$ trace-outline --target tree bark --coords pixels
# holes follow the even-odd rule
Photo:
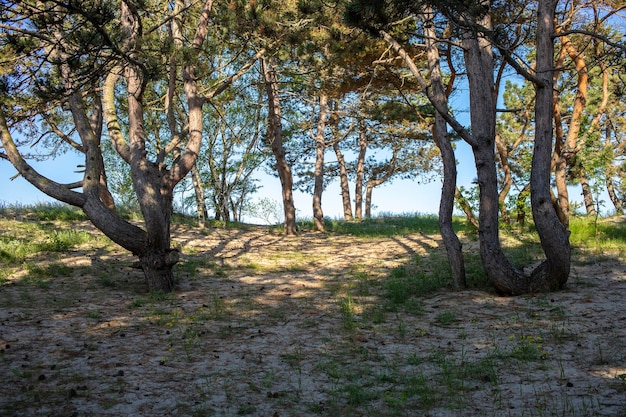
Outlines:
[[[342,201],[343,208],[344,220],[351,220],[353,216],[351,204],[349,184],[347,171],[345,161],[345,159],[337,141],[333,142],[333,148],[338,162],[340,178],[340,185]]]
[[[290,166],[286,158],[286,153],[283,142],[283,134],[281,116],[281,109],[278,86],[278,82],[275,70],[270,59],[262,59],[261,63],[264,80],[267,93],[269,106],[268,111],[268,139],[273,153],[276,160],[276,168],[281,184],[284,218],[285,235],[295,235],[297,232],[295,203],[293,197],[293,179]]]
[[[531,202],[534,221],[547,259],[531,272],[529,290],[533,292],[555,290],[563,287],[567,282],[570,270],[570,255],[569,232],[560,220],[552,203],[550,192],[550,179],[554,110],[553,97],[554,47],[553,38],[554,32],[555,0],[539,0],[538,5],[537,20],[538,24],[536,45],[537,55],[536,76],[539,81],[535,84],[536,92],[535,121],[536,127],[531,173]]]
[[[381,166],[374,168],[367,182],[366,189],[365,212],[365,218],[371,218],[372,206],[372,195],[373,189],[389,180],[393,175],[395,173],[397,157],[399,150],[400,149],[394,148],[391,160],[389,162],[386,166]]]
[[[479,227],[479,222],[475,215],[473,210],[469,203],[458,187],[455,187],[455,197],[456,201],[459,205],[466,216],[467,219],[473,227],[474,226],[477,230]]]
[[[452,221],[457,175],[455,154],[447,130],[447,124],[442,114],[435,112],[434,137],[441,154],[444,174],[439,207],[439,226],[450,266],[453,286],[456,291],[466,288],[466,278],[462,245],[452,226]],[[442,108],[448,105],[440,69],[440,59],[433,20],[434,16],[431,10],[427,10],[425,16],[424,29],[426,40],[427,54],[430,71],[432,94],[433,99],[437,101]]]
[[[500,293],[514,295],[528,292],[528,281],[522,272],[513,266],[503,252],[499,237],[498,210],[498,193],[495,157],[495,140],[496,110],[494,92],[493,67],[493,57],[491,45],[484,35],[467,29],[462,40],[470,94],[471,145],[474,157],[480,194],[479,203],[479,238],[481,259],[487,275]],[[491,28],[491,17],[487,14],[475,22],[487,29]]]
[[[596,212],[595,203],[593,197],[593,193],[590,186],[589,179],[584,168],[585,167],[581,167],[579,177],[582,192],[583,200],[585,206],[586,214],[591,217],[596,217]]]
[[[509,224],[511,220],[510,218],[510,214],[506,206],[506,200],[512,184],[512,178],[510,166],[508,160],[508,150],[505,143],[501,140],[500,136],[496,134],[495,141],[500,162],[504,176],[501,188],[498,197],[498,202],[502,220],[505,224]]]
[[[360,219],[363,217],[363,186],[364,178],[365,160],[367,148],[367,129],[364,121],[359,121],[359,151],[357,159],[355,187],[355,218]]]
[[[317,130],[315,135],[316,149],[316,155],[314,176],[313,209],[313,217],[315,229],[321,232],[325,231],[324,218],[322,207],[322,195],[324,187],[324,156],[326,147],[325,132],[328,108],[327,107],[327,96],[325,92],[320,92],[319,99],[319,117],[317,125]]]
[[[557,188],[558,202],[560,212],[559,215],[562,223],[569,228],[569,218],[570,214],[569,197],[567,186],[567,169],[571,164],[579,149],[578,143],[581,126],[582,116],[587,102],[588,80],[589,77],[587,67],[581,52],[577,50],[571,42],[568,36],[560,36],[563,50],[560,54],[567,53],[574,63],[577,73],[577,87],[566,137],[564,139],[562,134],[557,135],[561,140],[557,139],[560,146],[554,148],[558,151],[555,167],[555,183]],[[554,90],[555,107],[559,111],[558,100],[558,90]],[[559,113],[557,120],[561,119]]]
[[[194,165],[191,171],[192,177],[192,181],[196,199],[197,215],[198,220],[198,224],[200,228],[205,228],[208,217],[208,214],[205,201],[204,187],[201,175],[197,165]]]

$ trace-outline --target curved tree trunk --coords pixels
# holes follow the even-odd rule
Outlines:
[[[615,209],[615,213],[618,215],[624,214],[624,211],[622,199],[617,194],[613,180],[613,178],[608,172],[605,178],[607,190],[607,193]]]
[[[284,218],[285,235],[295,235],[297,232],[295,203],[293,197],[293,179],[290,166],[286,158],[286,154],[283,143],[283,136],[281,116],[281,109],[278,86],[278,82],[275,70],[270,59],[262,59],[261,64],[269,104],[268,111],[268,139],[273,153],[276,160],[276,168],[281,184]]]
[[[457,175],[455,154],[447,130],[447,124],[442,114],[435,112],[434,137],[441,154],[444,174],[439,207],[439,226],[451,269],[453,286],[456,291],[466,288],[466,278],[464,261],[461,243],[452,226],[452,221]],[[426,14],[426,19],[424,23],[433,99],[437,101],[441,107],[448,107],[447,99],[441,75],[438,46],[435,42],[435,34],[432,11],[428,10]]]
[[[534,221],[547,259],[532,271],[529,290],[534,292],[553,290],[563,287],[567,282],[570,270],[570,254],[569,233],[559,219],[551,200],[550,189],[550,176],[553,128],[553,96],[554,16],[556,4],[555,0],[539,0],[538,5],[537,56],[536,76],[538,80],[535,85],[536,89],[536,104],[535,111],[536,129],[531,174],[531,201]]]
[[[479,222],[475,215],[473,210],[468,201],[459,188],[455,186],[454,195],[457,203],[461,208],[470,224],[477,229],[479,228]]]
[[[503,252],[499,238],[497,178],[495,156],[495,136],[496,114],[493,73],[493,56],[490,42],[484,36],[471,30],[467,30],[463,42],[464,52],[470,95],[470,115],[472,131],[472,146],[480,191],[479,212],[479,237],[481,258],[486,273],[495,286],[497,291],[504,294],[520,294],[528,292],[528,281],[522,272],[513,266]],[[490,16],[486,15],[475,22],[486,28],[491,28]]]

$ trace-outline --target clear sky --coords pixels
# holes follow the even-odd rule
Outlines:
[[[431,183],[422,184],[412,180],[397,180],[392,183],[375,188],[373,192],[373,215],[384,213],[437,213],[440,195],[441,179],[436,177]],[[55,201],[42,193],[20,176],[13,180],[9,179],[18,173],[8,161],[0,159],[0,202],[6,205],[20,204],[26,205],[44,202]],[[68,183],[80,180],[79,166],[82,162],[76,153],[67,153],[52,160],[41,162],[29,161],[39,172],[59,182]],[[338,181],[333,181],[325,190],[322,199],[324,214],[332,218],[342,218],[343,212]],[[459,162],[459,184],[468,187],[475,176],[471,154],[468,145],[462,143],[458,145],[457,158]],[[262,189],[251,198],[255,200],[266,197],[281,202],[280,180],[264,174],[260,174]],[[296,191],[294,197],[298,216],[312,218],[312,196]],[[351,184],[351,197],[354,198],[354,185]]]

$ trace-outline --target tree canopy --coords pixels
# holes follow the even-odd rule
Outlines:
[[[297,233],[292,191],[295,186],[310,192],[316,229],[324,231],[323,193],[330,187],[340,186],[345,219],[370,215],[375,187],[399,177],[419,182],[442,178],[440,226],[452,268],[454,288],[464,288],[463,252],[451,223],[455,198],[472,214],[456,182],[455,141],[464,140],[472,149],[477,174],[475,198],[482,261],[497,290],[508,295],[563,287],[569,274],[568,224],[571,213],[568,185],[581,186],[586,214],[598,213],[600,191],[607,191],[615,212],[622,213],[626,197],[624,173],[624,34],[619,30],[625,6],[619,2],[503,1],[470,0],[466,1],[344,0],[332,3],[310,0],[278,2],[274,0],[215,2],[211,0],[0,1],[0,130],[2,159],[10,161],[24,178],[51,197],[83,209],[90,220],[105,234],[138,257],[150,289],[169,291],[176,285],[171,267],[178,262],[178,251],[170,246],[170,225],[175,192],[189,180],[200,224],[211,210],[217,220],[240,219],[257,188],[254,178],[261,166],[281,179],[286,234]],[[499,246],[499,222],[527,221],[526,213],[531,211],[547,258],[531,275],[512,265]],[[82,154],[81,180],[67,185],[39,174],[28,161],[35,154],[53,157],[69,150]],[[125,220],[119,205],[138,206],[145,223],[140,227]],[[469,122],[462,121],[449,98],[464,94],[470,110]]]

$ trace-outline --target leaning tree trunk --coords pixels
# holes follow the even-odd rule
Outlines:
[[[535,110],[536,130],[531,172],[531,202],[534,221],[547,259],[532,271],[529,290],[534,292],[553,290],[561,288],[566,284],[570,270],[570,253],[569,232],[559,219],[551,200],[550,189],[550,179],[553,126],[553,95],[554,17],[556,4],[555,0],[539,0],[538,9],[536,84],[536,103]]]
[[[295,203],[293,197],[293,179],[290,166],[286,158],[286,154],[283,143],[283,135],[281,117],[281,109],[276,72],[270,59],[263,59],[261,62],[262,70],[269,104],[268,109],[268,139],[273,153],[276,160],[276,169],[278,173],[281,184],[284,215],[285,235],[295,235],[297,232]]]
[[[481,258],[485,272],[495,286],[497,291],[504,294],[521,294],[528,291],[528,281],[522,272],[512,265],[502,250],[499,234],[498,211],[499,213],[497,178],[495,156],[495,128],[496,110],[494,92],[493,67],[493,56],[490,43],[484,36],[468,29],[463,41],[470,96],[470,116],[472,131],[472,147],[480,192],[479,203],[479,237]],[[487,28],[491,27],[490,16],[486,15],[476,23]]]
[[[611,173],[607,170],[605,178],[607,193],[615,209],[615,213],[618,215],[624,214],[624,210],[622,200],[617,194]]]
[[[442,114],[435,112],[434,137],[441,154],[443,165],[443,183],[440,200],[439,213],[439,226],[450,266],[454,289],[459,290],[466,287],[466,278],[462,245],[452,226],[452,221],[457,175],[454,151],[447,132],[447,124]],[[431,76],[432,98],[438,102],[441,108],[447,108],[447,100],[440,70],[440,58],[437,45],[435,41],[435,33],[432,12],[428,10],[424,24],[428,59]]]
[[[586,214],[591,217],[596,217],[596,210],[595,203],[593,198],[593,194],[589,180],[589,179],[585,170],[582,166],[580,169],[580,179],[579,177],[582,192],[583,200],[585,206]]]

